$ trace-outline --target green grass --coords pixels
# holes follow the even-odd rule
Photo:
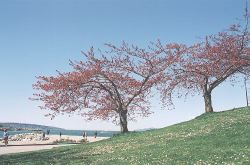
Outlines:
[[[209,164],[250,164],[250,108],[241,108],[228,111],[205,114],[198,117],[192,120],[164,128],[145,132],[130,133],[102,141],[98,142],[73,146],[61,147],[53,149],[26,153],[13,154],[0,156],[0,164],[37,164],[41,165],[46,164],[100,164],[107,165],[112,164],[116,165],[131,164],[171,164],[194,164],[198,165]]]

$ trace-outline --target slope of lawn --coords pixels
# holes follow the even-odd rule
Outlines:
[[[190,121],[160,129],[143,132],[131,133],[114,137],[110,139],[94,143],[72,146],[55,148],[55,149],[9,155],[0,156],[0,164],[40,164],[102,164],[107,165],[112,164],[116,165],[129,164],[199,164],[250,164],[250,108],[239,108],[233,110],[202,115]]]

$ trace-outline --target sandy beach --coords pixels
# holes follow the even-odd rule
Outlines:
[[[42,141],[32,140],[13,141],[9,141],[9,143],[7,147],[5,147],[3,142],[1,140],[0,145],[0,155],[13,153],[24,152],[41,150],[46,149],[51,149],[51,148],[63,146],[68,145],[75,145],[73,144],[53,144],[53,142],[63,140],[61,139],[71,140],[78,142],[84,138],[81,136],[76,136],[62,135],[60,139],[60,136],[58,135],[47,135],[46,137],[50,138],[47,140]],[[94,142],[109,138],[110,137],[95,137],[97,138],[92,137],[88,137],[87,140],[89,142]]]

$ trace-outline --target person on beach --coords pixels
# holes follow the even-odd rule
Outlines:
[[[8,144],[8,142],[9,132],[8,134],[7,129],[4,129],[3,138],[5,146],[9,145]]]
[[[85,132],[85,139],[87,142],[87,132]]]
[[[62,133],[60,131],[59,136],[60,134],[60,140],[61,138]]]
[[[86,136],[86,132],[84,131],[82,135],[84,140],[85,140]]]
[[[43,130],[43,135],[42,136],[44,141],[45,139],[45,132]]]
[[[97,130],[94,135],[95,135],[94,138],[98,137],[97,136]]]

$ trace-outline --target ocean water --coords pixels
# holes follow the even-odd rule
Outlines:
[[[94,136],[94,135],[96,131],[92,130],[50,130],[50,133],[48,134],[55,135],[59,135],[61,131],[62,135],[69,135],[78,136],[82,136],[84,131],[87,133],[87,136]],[[120,133],[117,131],[97,131],[97,136],[104,137],[111,137],[115,134]],[[10,136],[12,135],[26,133],[31,133],[35,131],[8,131],[8,132]],[[0,130],[0,138],[2,138],[3,134],[2,130],[1,132]],[[47,135],[47,130],[45,130],[44,131]]]

